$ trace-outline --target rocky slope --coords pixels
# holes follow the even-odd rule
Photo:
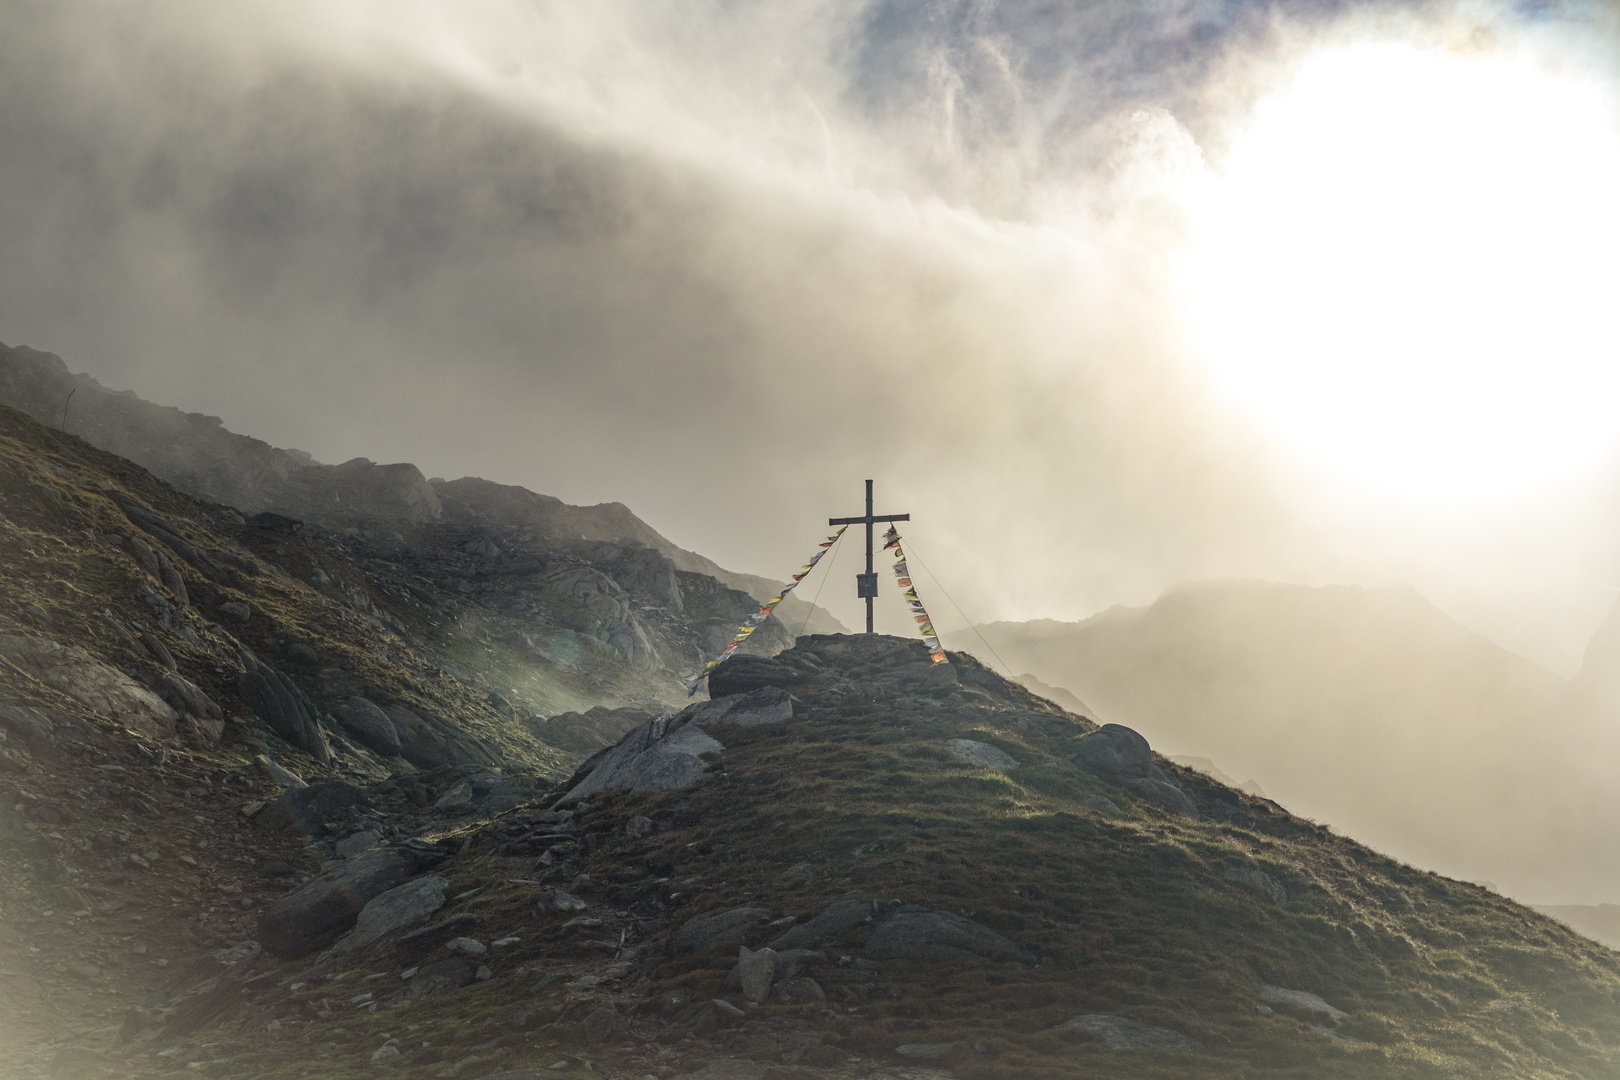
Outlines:
[[[101,998],[104,1024],[61,1033],[30,1060],[68,1076],[461,1076],[476,1078],[699,1076],[783,1080],[817,1077],[1604,1077],[1620,1068],[1620,957],[1489,891],[1416,870],[1155,756],[1136,733],[1071,715],[959,655],[934,667],[918,643],[883,637],[810,636],[776,658],[738,657],[715,675],[715,698],[644,723],[555,785],[478,764],[357,784],[276,776],[286,817],[307,829],[210,828],[205,848],[181,825],[153,857],[188,861],[177,883],[105,912],[92,896],[72,927],[80,940],[119,941],[125,962],[143,963],[172,915],[166,897],[193,888],[242,934],[234,945],[171,958],[172,978],[154,970],[138,1006],[127,990]],[[105,825],[61,820],[48,826],[81,873],[145,874],[100,845]],[[210,789],[262,794],[229,773],[194,782],[195,802],[168,814],[226,817]],[[95,763],[134,772],[166,768],[111,737]],[[77,960],[56,963],[65,999],[99,990]],[[222,862],[273,851],[278,862],[225,874]],[[32,933],[52,918],[19,905]]]
[[[1105,718],[1137,727],[1169,752],[1206,758],[1233,777],[1251,778],[1277,800],[1394,855],[1467,878],[1492,880],[1513,894],[1539,900],[1588,900],[1620,895],[1620,851],[1605,824],[1620,807],[1611,789],[1617,749],[1603,711],[1567,708],[1571,688],[1564,680],[1463,628],[1409,588],[1308,587],[1230,580],[1174,587],[1145,609],[1116,608],[1079,623],[992,624],[982,631],[1005,661],[1078,694]],[[1603,700],[1594,674],[1589,697]]]
[[[437,524],[518,534],[530,549],[565,549],[580,540],[651,549],[678,571],[710,577],[762,601],[776,594],[780,581],[725,570],[703,556],[676,546],[618,502],[580,508],[518,487],[469,478],[448,483],[427,478],[410,463],[376,464],[362,457],[337,465],[320,464],[303,451],[282,449],[227,430],[220,419],[147,402],[131,392],[113,392],[85,374],[72,374],[59,356],[46,352],[0,344],[0,402],[83,438],[95,446],[134,461],[182,491],[250,513],[270,511],[371,539],[395,539],[401,546],[418,526]],[[786,622],[813,632],[841,632],[844,628],[831,615],[791,596],[778,609]]]

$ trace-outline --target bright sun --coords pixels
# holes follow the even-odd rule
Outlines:
[[[1374,485],[1423,498],[1470,497],[1521,487],[1592,458],[1612,444],[1620,423],[1620,137],[1613,108],[1598,83],[1556,74],[1528,61],[1500,56],[1462,56],[1407,45],[1366,44],[1323,52],[1304,65],[1290,87],[1261,106],[1208,187],[1190,279],[1196,342],[1239,399],[1297,448]]]

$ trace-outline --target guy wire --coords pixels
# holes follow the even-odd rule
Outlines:
[[[828,563],[827,570],[810,603],[811,607],[809,611],[799,633],[794,640],[803,636],[816,607],[820,593],[829,579],[832,566],[836,561],[843,533],[840,531],[838,538],[834,543],[832,550],[832,557]]]
[[[1017,678],[1012,672],[1011,667],[1000,657],[971,620],[965,614],[950,595],[940,579],[935,575],[918,553],[913,541],[909,537],[902,540],[903,545],[909,549],[907,557],[914,557],[939,587],[941,592],[953,606],[979,639],[1008,674],[1009,678],[1016,682]]]

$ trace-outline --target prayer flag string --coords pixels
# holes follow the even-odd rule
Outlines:
[[[688,697],[693,696],[712,671],[732,655],[771,614],[776,606],[807,576],[826,553],[839,539],[848,526],[843,526],[819,545],[819,550],[800,569],[775,597],[766,602],[758,611],[743,621],[733,639],[719,655],[707,663],[704,669],[689,686]]]
[[[884,536],[884,550],[894,549],[895,555],[894,570],[898,585],[928,649],[932,663],[948,662],[946,654],[924,606],[920,599],[910,576],[900,537],[892,523]]]

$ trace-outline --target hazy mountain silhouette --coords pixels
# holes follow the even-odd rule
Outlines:
[[[1566,902],[1620,896],[1620,868],[1606,822],[1612,819],[1613,703],[1620,700],[1620,621],[1612,618],[1594,639],[1582,674],[1571,683],[1458,624],[1410,588],[1311,587],[1251,581],[1178,584],[1145,608],[1114,608],[1081,622],[993,623],[982,631],[1006,662],[1077,694],[1108,720],[1138,727],[1168,753],[1206,757],[1232,776],[1251,777],[1279,802],[1402,858],[1472,879],[1489,878],[1516,895]]]

